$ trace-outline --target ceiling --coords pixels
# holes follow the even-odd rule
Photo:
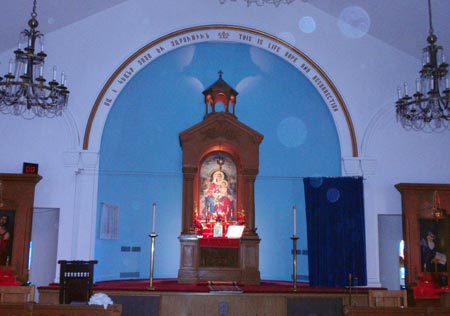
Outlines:
[[[396,48],[420,59],[422,48],[427,45],[426,40],[429,28],[427,0],[293,0],[297,3],[312,5],[328,14],[337,17],[341,16],[344,9],[351,7],[359,7],[363,10],[349,12],[366,12],[364,24],[369,23],[368,33]],[[39,0],[37,9],[39,25],[38,30],[45,34],[78,21],[128,0],[64,0],[63,2],[54,0]],[[0,30],[0,52],[16,47],[20,31],[24,29],[29,18],[32,6],[31,0],[8,0],[2,2],[2,10],[0,10],[0,20],[3,24]],[[438,44],[444,46],[444,50],[450,60],[450,0],[432,0],[433,29],[438,38]],[[239,0],[220,0],[225,5],[233,3],[226,3]],[[352,17],[356,23],[365,16]],[[276,10],[278,9],[270,4],[266,4]],[[203,0],[207,1],[215,1],[219,2],[219,0]]]
[[[339,17],[343,9],[350,6],[356,6],[360,7],[366,11],[370,20],[370,27],[368,33],[382,41],[398,49],[418,58],[422,58],[422,49],[427,46],[427,38],[429,30],[428,5],[428,0],[300,0],[306,2],[331,15]],[[438,38],[437,44],[443,46],[446,57],[450,57],[450,0],[431,0],[432,18],[434,33]]]

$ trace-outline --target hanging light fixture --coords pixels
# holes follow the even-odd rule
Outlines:
[[[43,76],[45,59],[47,55],[44,51],[44,35],[36,29],[38,25],[36,9],[36,0],[34,0],[31,18],[28,22],[29,29],[22,31],[20,36],[18,49],[14,51],[15,58],[10,60],[8,73],[2,77],[0,75],[0,113],[18,115],[30,120],[35,117],[51,117],[60,116],[67,107],[69,92],[66,86],[66,78],[63,71],[61,74],[61,80],[58,84],[56,80],[56,67],[53,67],[53,78],[48,84]],[[40,50],[36,50],[36,44],[40,44]]]
[[[443,219],[446,214],[446,210],[441,207],[439,193],[438,191],[434,191],[433,196],[433,205],[431,211],[433,215],[433,216],[436,220]]]
[[[281,4],[289,4],[295,1],[296,0],[242,0],[247,3],[247,6],[250,6],[251,4],[255,4],[258,6],[262,6],[266,4],[271,4],[277,7]],[[220,5],[221,4],[223,4],[227,1],[225,0],[219,0]],[[230,0],[229,1],[235,2],[238,0]]]
[[[429,34],[427,38],[428,46],[423,49],[423,66],[420,72],[420,78],[416,79],[416,91],[411,97],[408,93],[408,87],[405,82],[402,88],[398,87],[398,100],[396,104],[397,119],[405,129],[410,130],[439,131],[450,129],[450,94],[448,68],[442,46],[436,45],[437,37],[433,32],[431,8],[431,1],[428,0],[429,24]]]
[[[1,179],[0,182],[0,207],[3,207],[4,206],[3,197],[3,184]]]

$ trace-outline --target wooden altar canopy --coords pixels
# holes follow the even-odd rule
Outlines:
[[[237,93],[222,78],[222,72],[216,82],[204,91],[206,111],[203,121],[180,133],[179,138],[183,153],[182,165],[183,177],[182,210],[182,230],[180,235],[181,257],[178,278],[178,283],[194,283],[200,280],[213,281],[234,281],[249,284],[260,284],[259,261],[259,237],[256,231],[255,220],[254,185],[259,166],[259,146],[263,138],[262,135],[239,121],[235,115],[235,105]],[[242,236],[228,236],[227,232],[240,227],[244,227]],[[219,101],[224,105],[224,112],[218,112]],[[231,103],[232,111],[228,111]]]

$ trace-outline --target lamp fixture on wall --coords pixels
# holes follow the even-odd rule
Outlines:
[[[416,92],[411,96],[408,95],[408,87],[405,82],[403,88],[398,87],[398,100],[396,104],[397,119],[405,129],[410,130],[439,131],[450,129],[450,94],[448,68],[442,46],[436,45],[437,37],[433,32],[431,8],[431,2],[428,0],[429,24],[429,34],[427,38],[428,46],[423,49],[423,66],[420,72],[420,78],[416,79]]]
[[[258,6],[262,6],[266,4],[272,4],[276,7],[277,7],[281,4],[289,4],[295,1],[296,0],[242,0],[247,3],[247,6],[250,6],[251,4],[255,4]],[[219,0],[220,5],[221,4],[223,4],[227,1],[225,0]],[[230,0],[229,1],[235,2],[238,0]]]
[[[46,84],[46,80],[43,76],[45,59],[47,55],[44,51],[44,35],[36,29],[38,25],[36,9],[36,0],[34,0],[31,18],[28,22],[29,29],[23,30],[20,34],[19,44],[18,49],[14,51],[15,58],[10,60],[8,73],[2,77],[0,75],[0,113],[18,115],[30,120],[35,117],[51,117],[60,116],[67,106],[69,92],[66,86],[66,78],[63,71],[61,74],[61,80],[59,84],[56,80],[56,67],[53,67],[53,79]],[[36,49],[36,44],[40,44],[39,52]]]
[[[438,191],[434,191],[433,198],[433,206],[431,210],[433,215],[433,216],[436,220],[443,219],[446,214],[446,210],[442,208],[441,209],[439,193]]]
[[[3,207],[4,203],[3,202],[3,184],[1,180],[0,181],[0,207]]]

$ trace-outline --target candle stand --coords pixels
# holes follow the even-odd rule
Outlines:
[[[348,278],[348,285],[349,301],[349,306],[352,306],[352,275],[353,274],[349,273]]]
[[[297,290],[297,241],[299,238],[294,234],[291,238],[293,242],[293,291],[296,292]]]
[[[148,289],[151,290],[155,290],[155,288],[153,285],[154,266],[154,257],[155,243],[155,239],[157,236],[158,235],[154,232],[152,232],[149,236],[151,239],[150,259],[150,276]]]

